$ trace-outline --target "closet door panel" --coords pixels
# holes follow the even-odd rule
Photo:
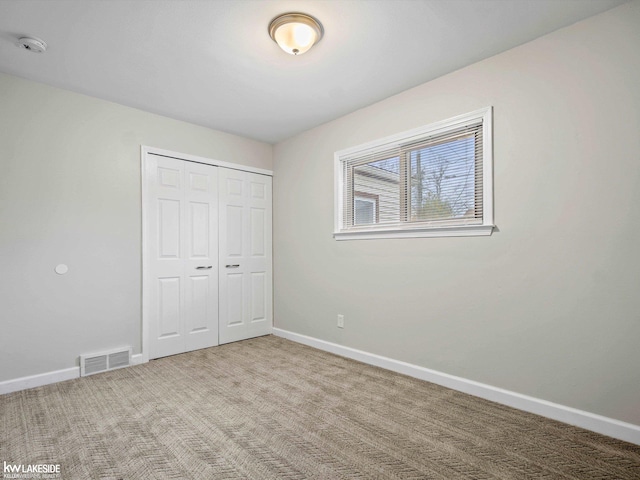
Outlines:
[[[185,266],[186,288],[185,329],[185,351],[209,347],[218,344],[218,188],[217,167],[189,162],[185,162],[186,187],[185,192],[186,212],[186,255]]]
[[[148,232],[153,239],[148,243],[150,250],[146,255],[149,270],[148,285],[150,302],[149,303],[150,359],[181,352],[184,348],[184,317],[185,295],[184,275],[185,241],[183,228],[184,218],[184,162],[162,157],[151,157],[148,164],[149,174],[149,199],[150,208],[148,223]]]
[[[250,322],[260,322],[267,319],[266,310],[266,303],[267,281],[266,274],[263,272],[253,272],[250,277],[251,279],[251,313]]]
[[[252,337],[268,334],[272,331],[272,200],[272,178],[268,176],[247,173],[248,189],[248,209],[250,218],[248,235],[249,243],[247,263],[249,292],[246,301],[248,305],[249,314],[247,336]]]
[[[158,328],[157,335],[158,339],[164,339],[172,337],[176,337],[180,335],[182,320],[181,310],[182,300],[182,286],[180,277],[160,277],[158,280]]]
[[[157,358],[218,344],[218,193],[217,167],[199,164],[161,156],[147,155],[147,185],[148,190],[145,197],[148,206],[147,219],[147,234],[152,238],[146,244],[149,251],[145,251],[145,307],[148,313],[149,339],[149,358]]]
[[[220,221],[221,240],[220,247],[220,321],[219,342],[226,343],[270,333],[272,329],[271,306],[271,177],[221,168],[219,174],[221,216]]]

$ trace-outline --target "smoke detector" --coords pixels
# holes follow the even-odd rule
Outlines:
[[[18,41],[17,46],[31,52],[37,53],[41,53],[45,52],[47,48],[47,44],[43,40],[33,37],[21,37]]]

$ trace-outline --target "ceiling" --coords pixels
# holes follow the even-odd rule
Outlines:
[[[271,143],[275,143],[345,114],[618,5],[627,0],[176,0],[0,0],[0,71],[174,118]],[[281,51],[268,35],[267,27],[273,17],[289,11],[301,11],[319,18],[326,32],[322,41],[306,54],[295,58]],[[45,54],[35,54],[15,47],[18,36],[38,36],[50,46]]]

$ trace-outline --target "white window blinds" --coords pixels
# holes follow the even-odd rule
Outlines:
[[[376,231],[393,229],[428,228],[481,225],[485,224],[485,191],[487,187],[485,149],[485,138],[487,115],[477,115],[462,122],[454,122],[431,130],[426,127],[422,132],[411,131],[407,136],[395,136],[392,142],[385,142],[365,149],[336,154],[339,172],[339,193],[338,232]]]

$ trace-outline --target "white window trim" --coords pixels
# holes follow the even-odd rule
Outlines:
[[[486,107],[475,111],[380,139],[360,145],[339,151],[334,153],[334,231],[333,235],[336,240],[376,239],[457,236],[484,236],[491,235],[494,227],[493,208],[493,158],[492,135],[492,107]],[[342,163],[348,158],[361,155],[398,144],[406,144],[418,140],[424,136],[445,133],[467,123],[482,120],[483,133],[483,223],[479,225],[431,226],[423,224],[410,224],[399,226],[375,226],[360,230],[340,231],[343,222],[343,195],[344,181]]]

